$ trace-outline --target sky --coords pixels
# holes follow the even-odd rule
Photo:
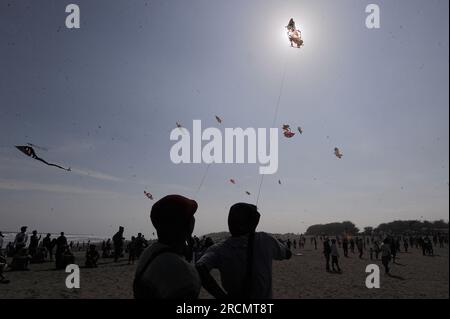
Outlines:
[[[153,202],[144,196],[143,190],[151,192],[156,200],[168,194],[181,194],[195,199],[200,206],[196,214],[196,234],[227,230],[227,215],[230,206],[237,202],[255,203],[261,179],[257,164],[194,164],[172,164],[169,153],[174,143],[168,138],[177,121],[190,130],[193,120],[202,120],[203,127],[232,128],[270,128],[280,94],[276,128],[286,124],[304,129],[304,133],[289,140],[279,135],[279,168],[277,174],[264,176],[258,207],[262,216],[258,230],[280,233],[302,233],[311,224],[350,220],[361,228],[399,219],[449,220],[449,2],[445,0],[341,1],[198,0],[32,1],[0,0],[0,230],[14,231],[24,224],[41,232],[61,232],[110,236],[123,224],[126,238],[142,230],[149,238],[154,230],[148,217]],[[13,147],[31,142],[48,150],[35,149],[43,159],[73,168],[66,172],[27,157]],[[284,27],[291,17],[295,19],[305,42],[301,49],[290,48]],[[65,7],[70,3],[78,3],[81,13],[81,29],[65,29]],[[367,29],[365,7],[376,2],[381,8],[381,29]],[[345,155],[339,160],[333,154],[335,146]],[[222,125],[215,122],[215,114],[223,119]]]

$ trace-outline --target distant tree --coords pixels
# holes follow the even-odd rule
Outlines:
[[[449,223],[442,220],[431,222],[429,221],[407,220],[404,221],[398,220],[388,223],[383,223],[378,226],[375,230],[377,232],[389,233],[393,234],[416,233],[422,233],[426,232],[430,233],[449,228]]]
[[[358,233],[359,229],[355,225],[355,224],[349,221],[345,221],[340,223],[339,222],[324,224],[318,224],[310,226],[306,231],[306,235],[312,235],[316,236],[321,235],[338,235],[349,234],[354,235]]]

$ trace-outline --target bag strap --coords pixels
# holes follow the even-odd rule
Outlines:
[[[244,286],[243,284],[244,296],[246,298],[250,298],[252,289],[253,266],[254,244],[255,236],[255,232],[251,232],[249,235],[248,239],[247,250],[247,256],[246,273],[244,279]]]

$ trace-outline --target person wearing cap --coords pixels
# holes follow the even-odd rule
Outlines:
[[[255,205],[244,203],[237,203],[230,208],[228,219],[228,225],[231,235],[228,239],[209,248],[196,264],[204,288],[217,299],[227,298],[268,299],[272,298],[272,260],[279,260],[288,259],[293,255],[286,246],[265,232],[255,232],[260,216]],[[209,273],[213,269],[219,269],[223,290]]]
[[[26,232],[27,230],[27,226],[22,226],[20,232],[16,234],[15,240],[14,241],[15,251],[18,252],[23,248],[25,248],[28,240],[28,236]]]
[[[188,263],[185,259],[186,241],[191,237],[195,223],[194,215],[198,207],[196,202],[180,195],[169,195],[156,202],[152,207],[150,216],[151,221],[157,232],[158,241],[146,249],[141,256],[137,267],[133,285],[134,295],[135,299],[197,299],[201,288],[201,283],[200,278],[194,266]]]

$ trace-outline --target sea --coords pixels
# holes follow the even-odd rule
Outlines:
[[[107,238],[95,235],[90,235],[70,234],[64,234],[67,239],[68,243],[73,242],[75,245],[78,241],[81,245],[83,242],[86,243],[89,241],[92,243],[97,243],[107,239]],[[4,236],[4,240],[3,249],[10,242],[14,242],[14,239],[17,233],[18,232],[1,232]],[[56,238],[60,236],[60,233],[56,234],[51,234],[51,239]],[[45,234],[38,234],[42,236],[41,240],[46,236],[46,232]],[[29,238],[31,235],[31,233],[27,233]]]

